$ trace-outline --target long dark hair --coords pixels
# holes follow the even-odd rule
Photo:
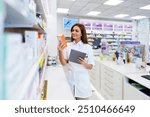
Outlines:
[[[72,32],[74,27],[76,26],[80,28],[82,36],[81,35],[81,40],[84,44],[88,44],[87,36],[85,26],[82,24],[77,23],[73,25],[71,29],[71,33]],[[73,37],[71,35],[71,42],[74,41]]]

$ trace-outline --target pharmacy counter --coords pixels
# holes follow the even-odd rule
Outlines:
[[[146,75],[150,75],[149,73],[137,73],[133,74],[129,74],[125,75],[124,80],[124,99],[131,99],[129,100],[134,99],[143,99],[141,100],[146,99],[150,99],[150,80],[148,80],[145,78],[144,78],[140,76]]]
[[[144,75],[150,75],[149,73],[138,73],[134,74],[127,74],[124,76],[142,85],[143,86],[148,87],[146,88],[150,89],[150,80],[147,80],[147,79],[140,76]]]
[[[148,74],[148,71],[150,71],[150,67],[148,66],[144,69],[140,70],[136,68],[135,64],[131,63],[129,64],[117,65],[117,63],[112,61],[101,61],[97,56],[95,59],[95,63],[96,63],[93,69],[93,70],[90,71],[91,80],[93,85],[98,91],[105,99],[119,99],[119,100],[123,99],[132,99],[127,96],[127,98],[126,98],[126,94],[129,94],[124,92],[129,92],[125,89],[128,89],[128,85],[125,84],[127,84],[131,85],[128,82],[128,77],[134,81],[135,81],[144,86],[147,88],[149,88],[150,87],[150,83],[148,80],[137,78],[140,77],[142,73],[143,75]],[[144,98],[136,98],[139,99],[146,99]],[[133,91],[132,93],[134,94]]]
[[[101,61],[98,56],[97,58],[96,56],[95,60],[99,62],[101,64],[105,65],[105,66],[110,68],[120,73],[125,75],[129,73],[142,73],[149,72],[150,70],[150,66],[146,66],[146,69],[137,69],[135,64],[133,63],[119,65],[115,62],[111,61]]]
[[[72,93],[67,80],[65,74],[63,70],[63,67],[60,65],[56,65],[58,66],[54,66],[48,67],[47,75],[46,80],[48,80],[47,95],[47,100],[74,100],[74,97]]]

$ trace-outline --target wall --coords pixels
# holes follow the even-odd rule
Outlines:
[[[140,21],[134,20],[133,22],[132,20],[133,28],[133,40],[138,41],[139,41],[143,44],[146,45],[146,61],[149,62],[150,62],[150,55],[147,54],[149,54],[148,47],[150,44],[150,33],[149,35],[150,27],[150,20],[148,19],[144,19],[142,20],[138,20]],[[70,37],[70,30],[68,29],[64,29],[63,26],[63,18],[67,18],[65,17],[72,18],[83,19],[96,20],[114,22],[119,22],[119,23],[121,22],[126,23],[124,22],[128,23],[132,21],[130,21],[116,20],[111,19],[113,20],[109,20],[94,18],[88,18],[75,16],[71,16],[60,14],[58,14],[57,17],[57,35],[62,33],[65,34],[66,37]]]
[[[68,16],[62,15],[57,15],[57,35],[62,34],[63,33],[66,37],[70,37],[70,30],[68,29],[64,29],[63,26],[63,18]]]
[[[57,3],[56,2],[58,1],[54,0],[55,1],[50,0],[49,3],[50,1],[50,14],[47,15],[47,38],[48,48],[48,52],[50,56],[57,56],[57,42],[58,44],[57,37],[57,20],[56,5]]]
[[[141,42],[143,44],[148,44],[149,42],[149,30],[150,32],[149,23],[149,19],[142,19],[144,20],[139,20],[137,26],[138,24],[137,28],[138,34],[138,38]]]
[[[58,14],[57,17],[57,34],[61,34],[61,33],[65,34],[66,37],[70,37],[70,30],[68,29],[64,29],[63,26],[63,18],[71,18],[82,19],[97,20],[105,22],[109,21],[110,22],[116,22],[123,23],[121,22],[126,23],[131,23],[131,21],[117,20],[115,20],[111,19],[113,20],[107,19],[101,19],[89,17],[85,18],[86,17],[81,17],[69,15],[63,14]]]
[[[149,60],[150,57],[148,49],[150,41],[150,32],[149,34],[150,30],[150,20],[148,19],[143,19],[138,21],[137,22],[137,30],[138,34],[137,32],[138,36],[138,40],[143,44],[146,46],[146,53],[145,51],[146,56],[144,57],[146,57],[146,61],[149,62],[150,62],[150,58]]]

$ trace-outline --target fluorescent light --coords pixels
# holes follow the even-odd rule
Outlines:
[[[114,16],[116,18],[123,18],[129,16],[128,14],[119,14]]]
[[[122,0],[109,0],[105,2],[104,5],[110,5],[115,6],[122,3],[123,2],[125,1]]]
[[[94,11],[90,11],[90,12],[86,14],[88,15],[95,16],[99,14],[100,14],[100,12]]]
[[[136,20],[141,19],[147,18],[145,17],[147,16],[142,16],[138,15],[138,16],[131,17],[131,19],[138,19]]]
[[[139,7],[141,8],[139,9],[150,10],[150,5],[147,5],[143,7]]]
[[[69,11],[69,9],[65,8],[57,8],[57,13],[68,13]]]

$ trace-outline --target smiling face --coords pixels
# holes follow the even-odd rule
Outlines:
[[[76,43],[80,41],[81,40],[84,44],[88,44],[86,30],[83,24],[77,23],[73,25],[71,29],[71,42],[73,42],[75,40]]]
[[[74,26],[71,32],[71,34],[72,38],[76,41],[74,42],[79,42],[81,39],[82,34],[80,28],[78,26]]]

